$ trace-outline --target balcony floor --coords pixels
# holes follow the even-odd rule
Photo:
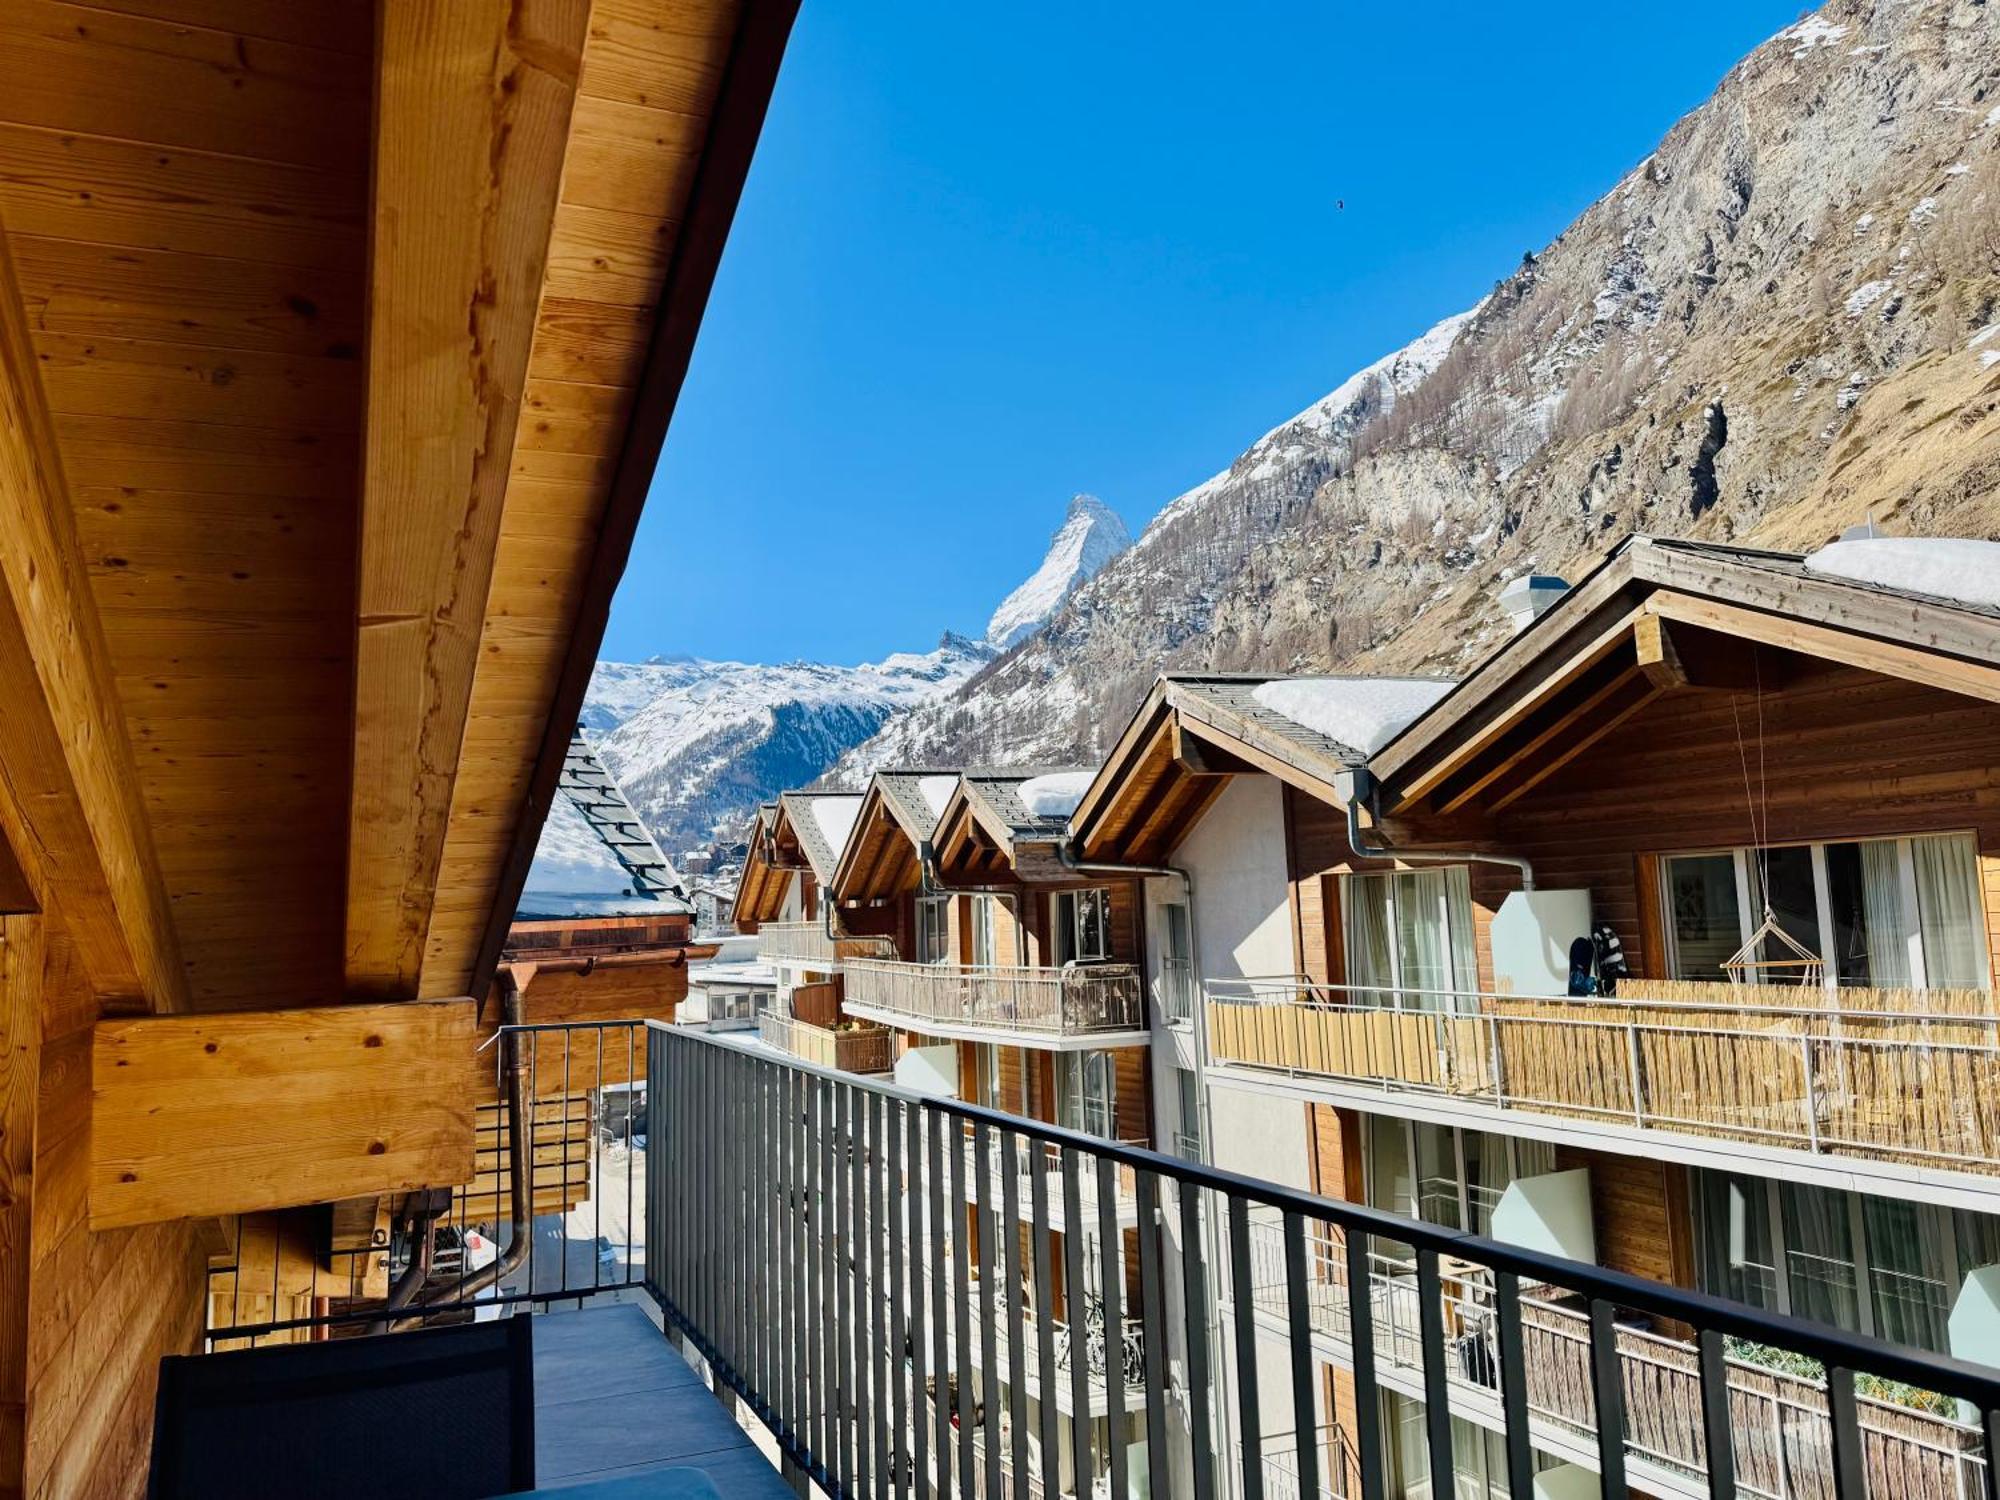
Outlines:
[[[792,1500],[792,1492],[746,1431],[730,1419],[703,1382],[678,1354],[640,1306],[624,1303],[538,1316],[534,1328],[537,1475],[540,1489],[559,1489],[677,1466],[700,1470],[725,1496]]]

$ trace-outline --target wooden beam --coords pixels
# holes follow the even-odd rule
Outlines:
[[[30,915],[0,916],[0,1493],[21,1494],[24,1478],[30,1312],[30,1274],[42,1030],[43,918]]]
[[[1657,687],[1664,691],[1688,686],[1689,678],[1665,621],[1653,610],[1643,610],[1634,622],[1635,655],[1639,670]]]
[[[473,1106],[463,1087],[474,1046],[474,1002],[457,1000],[100,1021],[94,1032],[88,1221],[93,1231],[183,1218],[251,1212],[465,1182],[473,1172]]]
[[[1502,705],[1490,708],[1485,701],[1454,708],[1449,715],[1455,728],[1468,725],[1465,735],[1415,776],[1393,785],[1394,801],[1391,811],[1407,810],[1530,713],[1619,647],[1626,640],[1638,611],[1621,609],[1604,625],[1588,636],[1576,651],[1543,664],[1533,663],[1525,667],[1511,697]],[[1435,744],[1447,731],[1439,729],[1429,733],[1428,742]],[[1475,709],[1487,717],[1472,717]]]
[[[1593,722],[1590,716],[1601,711],[1608,700],[1629,690],[1632,683],[1642,675],[1642,668],[1635,665],[1604,674],[1604,680],[1572,707],[1551,716],[1546,724],[1509,750],[1504,750],[1482,769],[1476,761],[1458,779],[1442,785],[1437,795],[1437,809],[1440,814],[1454,813],[1492,786],[1545,752],[1564,734],[1575,734],[1578,725]]]
[[[71,501],[5,234],[0,227],[0,818],[0,830],[42,909],[59,908],[96,995],[110,1006],[168,1011],[185,1008],[188,985],[100,620],[77,538]]]
[[[543,732],[543,741],[524,801],[513,813],[513,835],[478,951],[473,957],[470,989],[482,989],[495,968],[536,849],[541,823],[555,791],[568,740],[579,715],[608,622],[612,599],[624,570],[693,350],[800,0],[741,0],[741,20],[722,78],[715,114],[662,287],[646,360],[583,589]]]
[[[1635,671],[1631,677],[1622,680],[1626,685],[1623,695],[1606,701],[1599,709],[1601,716],[1596,723],[1564,744],[1560,751],[1547,757],[1526,776],[1492,802],[1488,811],[1497,812],[1514,802],[1603,739],[1627,720],[1661,696],[1662,691]]]
[[[1852,632],[1704,598],[1662,590],[1648,606],[1668,618],[1752,642],[1788,650],[1990,702],[2000,702],[2000,669],[1989,662],[1974,662]]]
[[[351,992],[389,1000],[417,993],[500,527],[589,11],[588,0],[411,0],[384,8],[379,25],[367,389],[346,933],[346,974]]]

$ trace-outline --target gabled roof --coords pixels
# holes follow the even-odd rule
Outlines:
[[[868,901],[905,891],[921,880],[921,856],[958,781],[958,771],[903,769],[877,772],[870,780],[849,838],[827,888],[839,901]]]
[[[1632,535],[1524,631],[1501,643],[1458,687],[1370,759],[1370,769],[1384,785],[1383,810],[1498,810],[1539,783],[1665,693],[1694,687],[1759,692],[1801,657],[1830,661],[2000,703],[2000,610],[1816,572],[1797,554]]]
[[[789,847],[795,847],[821,886],[829,884],[859,813],[863,797],[860,793],[793,792],[780,795],[777,816],[772,826],[772,842],[782,853]]]
[[[792,871],[773,864],[770,845],[779,805],[774,802],[761,805],[749,829],[746,861],[737,885],[730,914],[730,922],[741,930],[773,919],[781,908]]]
[[[1076,878],[1060,861],[1059,850],[1067,838],[1068,818],[1037,813],[1022,797],[1023,786],[1037,778],[1078,774],[1080,767],[1009,767],[966,770],[940,816],[934,838],[939,879],[946,884],[968,884],[996,878],[1044,882],[1070,882]]]
[[[516,915],[519,921],[585,915],[639,915],[689,911],[684,884],[579,729],[572,737],[558,781],[558,791],[546,819]]]
[[[1170,674],[1159,679],[1137,710],[1070,818],[1071,833],[1084,858],[1146,863],[1159,861],[1235,774],[1268,773],[1321,799],[1334,800],[1340,774],[1367,762],[1369,747],[1326,732],[1334,725],[1354,739],[1377,736],[1450,688],[1447,679],[1259,674]]]

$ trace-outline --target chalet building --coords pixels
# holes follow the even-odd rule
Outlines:
[[[2000,756],[2000,613],[1819,572],[1798,557],[1634,537],[1577,586],[1537,602],[1524,628],[1462,682],[1169,676],[1150,693],[1072,818],[1075,857],[1147,867],[1148,977],[1169,1019],[1156,1045],[1156,1076],[1182,1139],[1216,1164],[1918,1348],[1990,1358],[1989,1290],[2000,1259],[2000,1130],[1993,974],[2000,919],[2000,838],[1991,781]],[[1376,1299],[1393,1328],[1376,1415],[1355,1410],[1345,1329],[1332,1304],[1314,1316],[1329,1464],[1353,1465],[1349,1436],[1375,1415],[1392,1477],[1413,1486],[1427,1475],[1423,1382],[1397,1363],[1416,1348],[1415,1265],[1380,1241],[1371,1260]],[[1700,1493],[1692,1348],[1670,1320],[1620,1326],[1615,1346],[1629,1386],[1658,1395],[1632,1412],[1633,1482],[1659,1493]],[[1599,1468],[1572,1364],[1590,1344],[1585,1310],[1559,1290],[1532,1291],[1527,1379],[1538,1469]],[[1860,1406],[1880,1482],[1925,1492],[1962,1483],[1978,1437],[1948,1408],[1883,1395]],[[1450,1379],[1458,1492],[1501,1494],[1507,1478],[1488,1352],[1466,1356]],[[1741,1348],[1731,1383],[1777,1423],[1821,1398],[1809,1378]],[[1285,1328],[1281,1227],[1252,1225],[1251,1295],[1263,1335]],[[1825,1483],[1825,1457],[1779,1439],[1759,1461],[1774,1493]],[[1452,1317],[1471,1330],[1491,1315],[1492,1285],[1472,1277],[1445,1288]]]

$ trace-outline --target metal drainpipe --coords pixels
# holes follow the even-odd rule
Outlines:
[[[1368,842],[1360,823],[1360,807],[1367,801],[1376,826],[1380,827],[1379,784],[1366,768],[1356,768],[1342,775],[1336,787],[1346,804],[1348,843],[1355,854],[1414,862],[1451,863],[1478,862],[1506,866],[1518,871],[1524,892],[1536,889],[1532,864],[1522,857],[1467,850],[1419,849]]]
[[[1023,936],[1027,930],[1022,918],[1020,904],[1024,888],[1019,884],[1008,886],[989,884],[977,884],[946,886],[939,883],[936,877],[935,850],[929,839],[919,841],[920,891],[923,896],[989,895],[1006,902],[1012,914],[1017,934]]]
[[[532,1236],[532,1210],[529,1163],[533,1143],[527,1067],[520,1032],[511,1032],[502,1037],[508,1086],[510,1142],[509,1163],[510,1199],[510,1240],[506,1250],[498,1259],[469,1278],[439,1289],[437,1294],[417,1300],[416,1307],[468,1299],[511,1276],[526,1259]],[[521,991],[510,969],[503,966],[498,975],[502,990],[502,1026],[518,1026],[525,1020]]]
[[[1212,1159],[1214,1136],[1213,1114],[1206,1077],[1209,1048],[1206,998],[1201,992],[1200,942],[1195,907],[1195,887],[1191,872],[1183,867],[1126,865],[1079,860],[1066,842],[1057,849],[1063,865],[1081,874],[1177,879],[1183,887],[1187,917],[1191,978],[1197,990],[1194,1007],[1194,1069],[1203,1159]],[[1211,1373],[1223,1395],[1216,1416],[1223,1418],[1223,1430],[1241,1425],[1229,1423],[1237,1400],[1232,1362],[1220,1357],[1222,1322],[1216,1277],[1223,1262],[1218,1214],[1204,1214],[1206,1282],[1211,1301],[1205,1320],[1204,1338],[1211,1352]],[[1233,1494],[1238,1482],[1232,1474],[1227,1484]]]

